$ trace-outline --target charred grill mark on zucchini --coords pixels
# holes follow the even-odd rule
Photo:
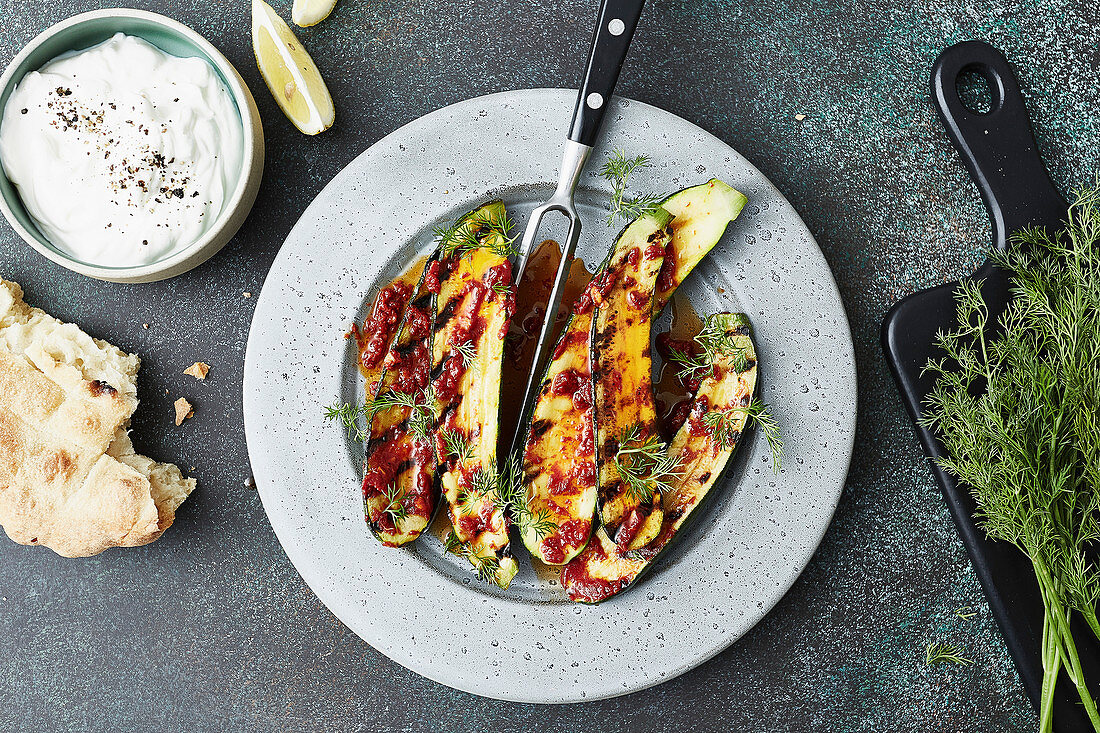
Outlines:
[[[518,568],[508,546],[509,523],[495,485],[500,381],[504,339],[514,307],[514,296],[511,290],[511,265],[503,254],[508,242],[500,231],[481,226],[481,222],[504,219],[504,205],[498,201],[487,204],[464,217],[456,227],[466,226],[470,230],[461,232],[463,242],[478,242],[482,246],[457,248],[443,263],[432,342],[431,377],[434,395],[436,446],[441,458],[438,475],[440,487],[447,500],[454,540],[450,549],[469,559],[482,578],[506,589]],[[443,435],[461,436],[464,443],[461,457],[444,445]]]
[[[738,445],[748,418],[747,411],[734,412],[736,422],[724,443],[705,422],[703,417],[710,411],[736,410],[749,404],[757,386],[757,365],[747,318],[741,314],[718,314],[725,324],[726,333],[735,334],[749,359],[732,358],[729,354],[717,355],[712,374],[702,380],[687,421],[676,434],[668,451],[680,461],[682,472],[669,491],[662,496],[664,519],[657,537],[644,548],[630,552],[621,550],[603,528],[598,529],[583,552],[562,569],[561,584],[572,600],[587,603],[598,603],[632,585],[671,544],[709,496]]]
[[[366,442],[362,486],[365,517],[372,532],[384,545],[399,546],[415,540],[428,525],[438,502],[432,479],[436,462],[430,436],[415,435],[410,426],[411,407],[402,405],[392,405],[375,410],[370,417],[369,438]],[[430,357],[431,314],[434,310],[434,295],[424,287],[424,266],[416,286],[416,296],[406,308],[394,341],[384,358],[376,386],[371,395],[372,401],[398,393],[413,395],[427,387],[427,369]]]

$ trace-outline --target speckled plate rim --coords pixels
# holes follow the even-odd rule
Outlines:
[[[800,217],[759,171],[719,139],[676,116],[640,102],[615,98],[595,161],[614,147],[650,154],[655,164],[637,180],[640,190],[671,190],[717,176],[747,194],[750,204],[709,259],[718,263],[755,325],[762,367],[770,365],[763,392],[786,431],[787,451],[783,472],[773,476],[765,440],[743,446],[746,464],[735,487],[726,487],[699,541],[678,547],[675,558],[640,587],[598,606],[519,602],[451,582],[412,553],[383,549],[367,532],[344,434],[322,420],[321,407],[340,395],[350,350],[340,337],[374,291],[394,253],[437,221],[508,186],[546,186],[555,178],[560,150],[556,144],[567,125],[575,91],[540,89],[500,93],[461,102],[413,121],[370,147],[331,181],[305,212],[286,240],[263,286],[249,335],[244,376],[244,416],[250,459],[263,504],[280,543],[307,584],[342,622],[386,656],[427,678],[474,694],[517,702],[562,703],[618,696],[664,682],[715,656],[750,629],[780,600],[810,560],[831,520],[847,475],[855,435],[856,383],[853,346],[844,307],[827,263]],[[590,169],[581,185],[601,187]]]

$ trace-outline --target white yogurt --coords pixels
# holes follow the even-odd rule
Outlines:
[[[211,228],[231,197],[242,173],[243,127],[233,100],[209,63],[202,59],[172,57],[139,38],[118,34],[102,45],[56,58],[36,72],[28,73],[9,97],[0,126],[0,160],[9,179],[15,184],[26,208],[43,233],[58,248],[86,264],[115,267],[129,267],[156,262],[192,244]]]

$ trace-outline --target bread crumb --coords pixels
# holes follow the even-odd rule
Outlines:
[[[203,362],[196,362],[192,365],[183,371],[184,374],[192,376],[198,380],[205,380],[206,377],[210,370],[209,365]]]
[[[192,405],[186,399],[181,397],[175,401],[174,405],[175,409],[175,424],[178,426],[182,424],[185,419],[191,418],[194,414],[194,410]]]
[[[804,114],[796,114],[794,117],[795,120],[800,122],[806,119],[806,115]]]
[[[252,293],[247,291],[246,290],[243,294],[243,297],[247,299],[252,297]]]
[[[143,323],[142,325],[143,329],[148,329],[149,327],[149,323]]]

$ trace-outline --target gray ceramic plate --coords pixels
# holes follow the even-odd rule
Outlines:
[[[631,181],[638,191],[668,192],[718,176],[746,194],[750,203],[715,250],[683,286],[699,311],[740,310],[750,314],[758,339],[764,399],[770,403],[787,441],[783,471],[773,476],[767,443],[758,432],[743,447],[708,510],[653,572],[635,588],[596,607],[568,603],[553,574],[534,570],[520,546],[521,571],[507,592],[474,582],[464,563],[444,553],[437,536],[424,535],[411,549],[385,549],[367,532],[358,488],[360,451],[339,427],[322,420],[322,406],[360,397],[353,345],[342,337],[353,320],[362,320],[377,290],[431,243],[431,228],[492,197],[502,197],[521,227],[528,212],[551,191],[576,92],[566,90],[525,90],[472,99],[434,112],[392,133],[359,156],[322,191],[292,231],[269,273],[255,312],[246,358],[244,408],[250,458],[265,509],[289,558],[320,599],[357,634],[393,660],[440,683],[480,695],[516,701],[555,703],[622,695],[670,679],[720,652],[759,621],[785,593],[810,559],[833,515],[848,469],[855,428],[856,392],[853,347],[843,306],[826,262],[797,213],[755,168],[724,143],[684,120],[642,103],[616,98],[594,162],[616,147],[650,156],[654,164]],[[589,263],[598,262],[614,233],[606,224],[607,185],[595,176],[592,165],[582,180],[577,200],[585,223],[579,251]]]

